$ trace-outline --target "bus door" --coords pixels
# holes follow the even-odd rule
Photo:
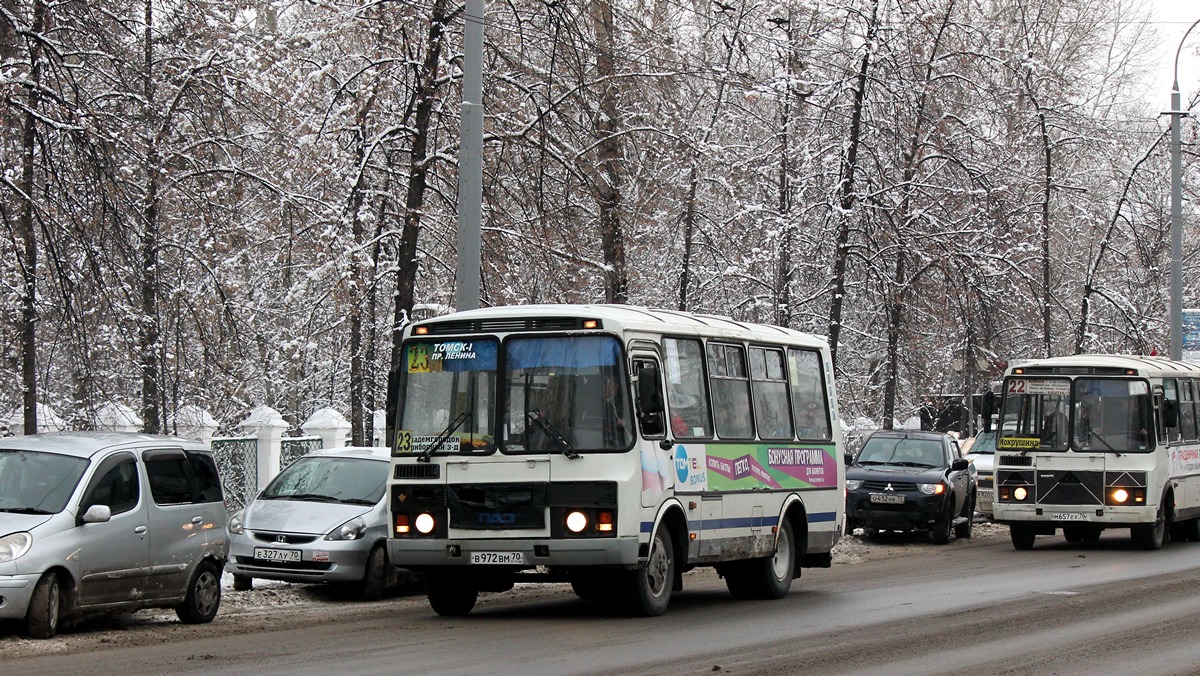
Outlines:
[[[667,441],[666,412],[661,363],[657,353],[641,347],[632,351],[630,364],[634,389],[633,396],[640,435],[637,446],[641,471],[641,504],[645,507],[655,507],[660,504],[664,496],[674,485],[674,446]]]

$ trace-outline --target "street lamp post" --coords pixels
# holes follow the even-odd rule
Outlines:
[[[1170,148],[1171,162],[1171,257],[1170,280],[1170,358],[1176,360],[1182,359],[1182,206],[1181,130],[1182,117],[1189,113],[1181,110],[1180,91],[1178,79],[1178,69],[1179,57],[1187,37],[1200,21],[1196,20],[1185,32],[1176,51],[1174,66],[1174,77],[1171,95],[1171,144]]]

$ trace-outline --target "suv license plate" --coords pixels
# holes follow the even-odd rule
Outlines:
[[[891,504],[903,504],[905,501],[905,495],[901,494],[872,493],[869,497],[870,502],[874,503]]]
[[[254,548],[254,558],[263,560],[274,561],[301,561],[301,550],[295,550],[273,549],[267,548]]]
[[[1054,521],[1087,521],[1087,516],[1082,513],[1055,513],[1050,516],[1050,519]]]
[[[472,552],[470,555],[470,564],[483,564],[518,565],[527,563],[523,552]]]

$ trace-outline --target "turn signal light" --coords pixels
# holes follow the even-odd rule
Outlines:
[[[601,532],[611,532],[613,529],[613,515],[612,511],[600,511],[597,515],[597,530]]]
[[[409,516],[406,514],[401,514],[396,516],[395,531],[398,534],[408,534],[410,531]]]

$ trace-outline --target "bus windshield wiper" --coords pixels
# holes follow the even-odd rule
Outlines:
[[[434,441],[417,459],[418,462],[422,462],[429,463],[432,455],[471,415],[470,411],[464,410],[453,420],[449,424],[446,429],[441,432]]]
[[[573,449],[571,445],[552,423],[543,416],[539,411],[532,410],[527,413],[527,417],[530,423],[536,427],[558,448],[561,453],[570,459],[577,459],[581,456]]]
[[[1086,424],[1086,431],[1088,441],[1093,438],[1100,442],[1107,450],[1116,452],[1116,450],[1107,440],[1105,436],[1096,431],[1090,424]]]

